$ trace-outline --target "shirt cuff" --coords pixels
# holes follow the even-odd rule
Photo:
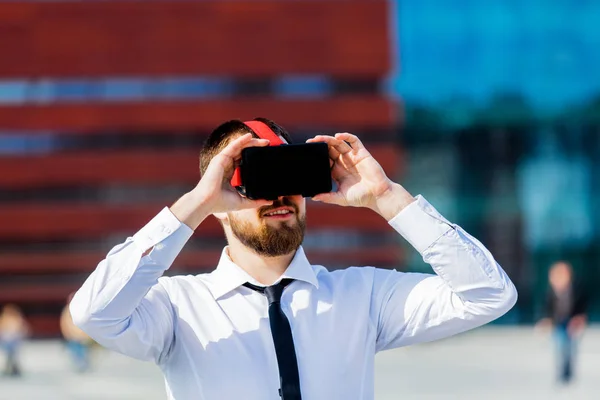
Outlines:
[[[389,224],[400,234],[421,254],[447,232],[455,227],[447,220],[428,202],[419,194],[415,201],[406,207],[399,213],[389,221]]]
[[[193,234],[193,230],[178,220],[173,214],[167,206],[165,208],[133,236],[133,242],[144,252],[152,248],[163,241],[177,231],[178,236],[183,236],[186,242]]]

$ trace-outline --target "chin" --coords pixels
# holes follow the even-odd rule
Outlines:
[[[273,221],[274,225],[280,227],[281,229],[284,225],[289,226],[294,226],[298,225],[298,221],[295,217],[294,219],[279,221]]]

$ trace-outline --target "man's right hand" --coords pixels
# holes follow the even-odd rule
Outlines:
[[[270,142],[265,139],[256,139],[249,133],[233,140],[219,153],[212,159],[205,173],[195,188],[183,196],[170,208],[172,213],[182,222],[195,230],[208,215],[215,213],[232,211],[250,208],[256,208],[271,204],[273,201],[263,200],[251,200],[242,196],[231,186],[230,181],[236,167],[239,163],[243,149],[249,147],[267,146]]]

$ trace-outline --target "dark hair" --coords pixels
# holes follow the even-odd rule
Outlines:
[[[254,137],[258,137],[253,131],[240,120],[230,120],[217,127],[209,136],[205,142],[203,147],[200,152],[200,169],[201,175],[204,175],[212,158],[217,155],[220,151],[228,145],[231,140],[243,134],[252,133]],[[265,118],[255,118],[254,121],[259,121],[265,123],[275,134],[283,137],[288,143],[292,143],[290,135],[284,128],[273,121]]]

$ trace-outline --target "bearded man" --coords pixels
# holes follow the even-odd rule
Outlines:
[[[289,134],[272,120],[258,119],[246,123],[235,120],[224,123],[211,133],[200,155],[201,178],[196,187],[160,213],[132,237],[112,249],[76,294],[69,307],[75,323],[100,344],[127,355],[157,363],[165,377],[168,398],[179,400],[352,400],[374,399],[374,356],[379,351],[447,337],[484,324],[506,313],[515,303],[517,294],[513,283],[482,244],[459,227],[447,221],[422,196],[413,197],[399,184],[391,181],[358,138],[350,133],[316,136],[308,141],[327,143],[337,191],[315,195],[314,200],[341,206],[369,208],[381,216],[423,256],[437,274],[406,273],[370,267],[356,267],[332,271],[309,262],[301,246],[306,223],[306,201],[301,195],[281,197],[274,201],[249,200],[229,184],[245,147],[269,145],[268,140],[258,138],[251,127],[257,124],[292,143]],[[192,276],[162,277],[194,232],[210,214],[222,223],[228,243],[214,272]]]

